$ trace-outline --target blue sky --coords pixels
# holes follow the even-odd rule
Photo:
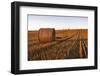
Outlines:
[[[39,30],[41,28],[48,28],[63,29],[78,29],[76,28],[81,29],[83,28],[84,29],[88,28],[88,17],[73,16],[59,16],[45,15],[28,15],[28,30]]]

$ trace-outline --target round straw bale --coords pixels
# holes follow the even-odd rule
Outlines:
[[[55,29],[53,28],[40,28],[39,32],[38,33],[38,38],[40,42],[45,42],[43,43],[47,42],[50,42],[55,40]]]

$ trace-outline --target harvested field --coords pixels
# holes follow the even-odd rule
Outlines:
[[[87,58],[88,56],[88,30],[86,29],[64,29],[62,30],[55,30],[55,37],[56,37],[54,41],[47,42],[43,43],[45,42],[40,42],[38,36],[38,31],[28,31],[28,59],[29,61],[36,60],[50,60],[65,59],[72,59],[83,58]]]

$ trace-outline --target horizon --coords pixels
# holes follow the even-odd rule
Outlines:
[[[85,29],[57,29],[53,28],[57,31],[61,31],[68,30],[89,30],[84,28]],[[30,31],[39,31],[40,29],[36,30],[27,30]],[[43,29],[44,29],[44,28],[43,27]]]

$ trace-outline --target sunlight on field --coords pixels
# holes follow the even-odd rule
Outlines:
[[[63,59],[72,59],[83,58],[87,58],[88,56],[88,30],[86,29],[63,29],[61,30],[55,30],[55,40],[48,42],[40,42],[39,39],[39,31],[28,31],[28,60],[48,60]],[[43,37],[45,36],[49,36],[47,35],[43,35]]]

